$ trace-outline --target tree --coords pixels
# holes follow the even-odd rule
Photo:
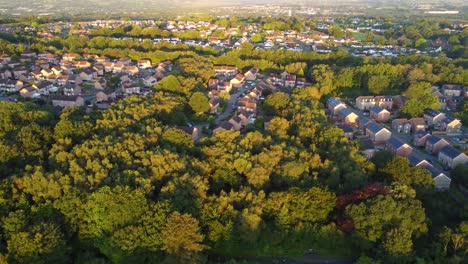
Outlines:
[[[411,239],[411,231],[406,229],[398,228],[396,229],[392,229],[387,233],[385,238],[383,242],[383,247],[390,255],[395,256],[408,256],[411,252],[413,247],[413,243]]]
[[[319,89],[321,94],[327,94],[332,92],[335,88],[334,81],[335,83],[335,78],[334,73],[330,67],[330,66],[323,64],[318,64],[320,65],[315,65],[311,70],[311,75],[312,79],[316,82],[316,84]]]
[[[251,40],[255,43],[259,43],[263,41],[263,38],[261,34],[253,34],[251,38]]]
[[[455,183],[460,185],[466,188],[468,188],[468,166],[464,165],[465,164],[459,164],[461,165],[457,165],[451,172],[452,179],[453,179]]]
[[[163,228],[162,234],[163,250],[178,261],[178,263],[192,263],[197,262],[198,257],[197,254],[208,248],[202,244],[204,237],[200,232],[199,222],[189,214],[181,214],[175,211],[168,219],[164,229]]]
[[[343,37],[344,35],[344,31],[336,24],[332,24],[328,29],[328,33],[334,37],[338,39]]]
[[[433,109],[438,109],[440,105],[438,98],[434,95],[432,95],[431,84],[427,82],[419,82],[409,86],[404,95],[408,97],[408,99],[403,106],[402,111],[407,114],[414,117],[420,116],[424,111],[424,110],[428,108]]]
[[[390,84],[390,80],[387,76],[381,75],[373,75],[375,76],[371,76],[368,81],[368,88],[371,93],[377,95],[384,93],[389,88]]]
[[[281,115],[288,105],[290,100],[288,95],[282,92],[279,92],[269,95],[265,100],[264,108],[269,114],[274,115]]]
[[[189,103],[190,106],[195,113],[199,115],[204,113],[208,111],[210,108],[208,101],[208,99],[203,93],[199,92],[195,92],[190,98]]]

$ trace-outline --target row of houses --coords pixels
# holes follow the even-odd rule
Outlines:
[[[363,132],[368,139],[363,146],[363,154],[370,158],[373,156],[377,146],[387,150],[396,155],[408,158],[413,165],[418,164],[430,164],[424,167],[431,172],[437,188],[442,190],[448,188],[450,184],[450,178],[440,169],[426,161],[425,162],[413,151],[413,147],[393,135],[391,131],[375,121],[380,119],[378,116],[370,116],[375,118],[373,121],[367,118],[359,117],[340,100],[331,96],[327,101],[327,107],[332,116],[337,116],[340,123],[338,127],[343,130],[344,135],[349,139],[354,139],[354,131],[353,127]],[[468,163],[468,157],[463,153],[452,147],[447,141],[436,136],[431,135],[425,131],[426,124],[424,118],[417,118],[405,121],[399,120],[392,120],[392,128],[396,131],[415,131],[414,145],[423,147],[430,153],[437,156],[438,159],[446,168],[451,169],[460,164],[464,164]],[[378,106],[374,105],[370,108],[380,107]],[[421,161],[414,164],[415,160]]]

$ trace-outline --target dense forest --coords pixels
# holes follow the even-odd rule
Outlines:
[[[310,249],[323,256],[349,257],[359,263],[466,263],[468,231],[468,204],[462,204],[448,192],[436,192],[430,172],[410,165],[407,160],[382,151],[369,161],[360,152],[360,144],[348,142],[341,130],[327,120],[323,103],[329,95],[354,96],[362,94],[387,94],[416,93],[428,84],[468,84],[468,76],[465,59],[452,60],[443,55],[437,58],[419,55],[384,58],[351,57],[343,50],[327,54],[256,50],[247,42],[238,49],[222,53],[211,48],[196,48],[185,45],[153,44],[131,40],[115,40],[110,37],[98,36],[88,39],[72,36],[31,44],[36,51],[73,52],[98,54],[116,58],[127,56],[134,60],[149,58],[155,63],[167,60],[174,61],[174,71],[145,96],[130,96],[113,104],[108,110],[87,112],[85,107],[60,110],[45,104],[0,102],[0,263],[203,263],[252,256],[301,256]],[[283,92],[269,92],[262,107],[272,119],[266,128],[261,117],[243,133],[227,130],[193,143],[191,136],[175,128],[190,121],[211,122],[207,113],[206,82],[214,74],[213,65],[234,65],[243,70],[256,66],[265,72],[287,71],[307,78],[314,86]],[[466,165],[453,171],[453,184],[466,184]],[[4,52],[19,53],[23,47],[3,39],[1,48]],[[466,105],[458,113],[466,124]]]

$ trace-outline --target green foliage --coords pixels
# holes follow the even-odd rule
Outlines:
[[[440,104],[436,95],[432,95],[431,87],[430,83],[424,82],[414,84],[410,85],[404,95],[408,97],[408,99],[405,103],[402,109],[403,112],[411,116],[416,117],[420,116],[424,111],[424,110],[428,108],[433,109],[438,109]]]
[[[200,92],[195,92],[191,97],[189,101],[189,104],[193,111],[198,114],[202,114],[208,111],[210,108],[208,101],[208,99],[204,94]]]

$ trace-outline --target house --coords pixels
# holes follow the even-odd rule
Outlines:
[[[220,104],[219,102],[219,98],[215,97],[212,97],[209,101],[210,109],[210,113],[215,114],[213,113],[217,113],[217,110]]]
[[[294,88],[296,85],[296,79],[297,79],[296,75],[289,75],[284,78],[284,86],[291,88]]]
[[[122,68],[122,72],[129,73],[127,74],[134,75],[139,73],[139,68],[135,66],[125,66]]]
[[[32,86],[29,86],[22,88],[19,93],[20,93],[20,96],[26,98],[38,98],[40,97],[40,93],[39,93],[38,89]]]
[[[446,117],[444,113],[442,113],[439,111],[431,109],[427,109],[424,111],[424,115],[423,115],[425,120],[429,126],[434,125],[441,124],[442,121],[445,120]]]
[[[447,101],[447,106],[452,109],[457,109],[459,105],[463,102],[464,98],[463,96],[452,96],[454,97],[449,97]]]
[[[391,132],[389,130],[374,122],[370,122],[367,126],[366,130],[366,134],[368,135],[370,140],[371,140],[376,144],[381,144],[388,140],[391,136]]]
[[[259,70],[258,69],[257,67],[252,67],[250,70],[245,73],[245,79],[248,80],[255,80]]]
[[[223,81],[225,82],[220,82],[218,85],[218,89],[219,91],[223,91],[230,92],[232,88],[231,83],[228,81]]]
[[[139,94],[140,92],[140,88],[137,83],[128,82],[124,82],[121,86],[122,93],[127,94]]]
[[[363,117],[359,117],[357,121],[358,129],[362,131],[366,131],[367,125],[374,121],[372,121],[367,118]]]
[[[180,126],[179,126],[174,127],[186,133],[191,136],[191,137],[193,141],[197,141],[199,138],[199,132],[197,127],[193,126],[194,127]]]
[[[461,121],[459,119],[451,118],[453,117],[448,117],[443,121],[442,126],[442,128],[445,129],[447,135],[448,134],[459,134],[461,133],[462,125]]]
[[[433,154],[437,154],[442,148],[448,145],[450,145],[451,144],[444,139],[443,139],[436,136],[432,136],[427,139],[425,146],[426,151],[427,151]]]
[[[360,96],[356,98],[356,108],[360,109],[358,110],[364,110],[362,111],[368,110],[376,104],[374,96]]]
[[[76,68],[88,68],[92,66],[90,62],[86,61],[76,61],[74,64]]]
[[[386,149],[395,155],[404,157],[408,157],[411,153],[413,149],[410,145],[401,141],[395,137],[391,136],[386,142],[386,146],[385,144]]]
[[[103,90],[96,93],[96,101],[99,102],[111,101],[115,100],[116,96],[116,95],[114,91],[110,89],[105,89],[107,90]]]
[[[209,78],[208,84],[208,88],[213,89],[217,89],[219,84],[219,80],[217,79],[212,79],[214,78],[210,79]]]
[[[401,118],[399,119],[394,119],[392,122],[392,128],[393,132],[399,133],[408,134],[411,132],[411,125],[409,121],[405,118]]]
[[[363,155],[368,159],[370,159],[374,156],[376,151],[374,143],[369,139],[365,139],[360,141],[360,150]]]
[[[83,70],[79,75],[83,81],[90,81],[94,78],[97,78],[97,71],[94,70],[89,68],[87,68]]]
[[[215,135],[220,132],[223,131],[233,131],[234,129],[233,125],[230,123],[226,121],[225,121],[221,123],[221,125],[213,130],[213,135]]]
[[[451,179],[441,170],[425,160],[417,157],[413,154],[411,154],[411,155],[407,157],[409,161],[410,165],[423,168],[427,170],[431,173],[432,178],[434,181],[435,188],[438,190],[446,190],[450,187]]]
[[[442,86],[442,90],[444,95],[447,96],[460,96],[462,92],[462,89],[460,85],[446,84]]]
[[[436,189],[441,191],[448,190],[450,187],[451,182],[451,178],[446,175],[442,170],[436,167],[431,165],[431,166],[425,168],[431,173],[434,184]]]
[[[327,106],[331,113],[331,114],[336,115],[341,109],[346,108],[346,105],[338,99],[334,97],[330,97],[327,101]]]
[[[126,57],[123,57],[119,59],[118,62],[120,64],[122,64],[126,66],[130,65],[132,62],[130,58]]]
[[[82,91],[81,87],[77,85],[73,84],[65,84],[67,85],[63,86],[63,91],[64,95],[71,96],[76,95],[80,95]]]
[[[418,147],[424,147],[426,144],[426,142],[431,136],[432,135],[428,132],[421,130],[420,130],[415,133],[414,132],[413,140],[413,144]]]
[[[0,79],[0,91],[12,92],[16,92],[20,91],[24,84],[23,82],[18,80],[19,81],[8,79]]]
[[[113,70],[113,66],[115,65],[111,62],[105,62],[103,63],[102,64],[103,68],[104,66],[104,71],[107,72],[112,72]]]
[[[67,53],[62,56],[62,60],[67,61],[72,61],[76,59],[79,59],[80,57],[80,55],[76,53]]]
[[[413,153],[407,157],[410,165],[413,166],[425,168],[431,167],[433,165],[427,161],[428,160],[422,159],[418,157]]]
[[[353,129],[350,125],[344,124],[338,124],[337,127],[342,130],[343,130],[343,134],[348,140],[352,140],[354,137],[354,133]]]
[[[106,89],[107,85],[107,83],[106,79],[99,79],[101,80],[96,80],[94,83],[94,88],[97,90],[102,90]]]
[[[138,68],[143,69],[147,69],[152,67],[151,61],[147,59],[140,59],[142,60],[138,60],[137,65]]]
[[[412,118],[407,121],[411,124],[411,129],[413,133],[417,133],[416,132],[421,130],[424,131],[427,129],[427,126],[425,122],[424,118]]]
[[[249,120],[252,116],[252,114],[246,111],[242,111],[242,110],[238,112],[237,115],[241,120],[241,124],[242,126],[246,126],[249,122]],[[265,116],[264,121],[267,119]]]
[[[254,100],[246,98],[241,98],[237,103],[237,108],[240,110],[244,110],[250,112],[256,112],[257,110],[257,105],[256,100]]]
[[[377,96],[375,97],[375,101],[376,105],[382,108],[387,109],[392,109],[393,107],[393,98],[394,97],[385,95],[383,96]]]
[[[52,90],[53,85],[54,84],[48,81],[43,81],[38,83],[37,83],[32,86],[37,89],[41,94],[49,94],[49,91]]]
[[[237,67],[233,66],[229,66],[224,65],[220,66],[214,66],[215,74],[215,75],[219,77],[221,76],[226,77],[230,77],[234,76],[238,74],[238,70]]]
[[[462,164],[466,164],[468,161],[468,157],[463,153],[453,147],[448,145],[448,146],[443,147],[440,151],[438,155],[438,160],[447,168],[452,169],[456,167],[457,165]]]
[[[143,84],[144,82],[145,87],[152,87],[158,83],[158,81],[156,77],[152,76],[148,76],[143,79]]]
[[[116,63],[114,64],[113,64],[112,68],[112,72],[114,73],[118,73],[122,72],[122,71],[125,66],[124,64],[120,63]]]
[[[71,96],[61,95],[57,95],[52,98],[52,102],[53,106],[66,107],[79,107],[84,105],[84,99],[80,96]]]
[[[243,74],[239,73],[240,74],[237,74],[234,78],[230,80],[230,85],[234,88],[239,88],[243,86],[244,82],[245,79]]]
[[[233,125],[233,129],[237,131],[241,130],[242,126],[242,119],[240,117],[236,116],[235,116],[229,120],[227,121]]]
[[[338,111],[338,117],[341,121],[343,124],[354,125],[355,125],[359,116],[347,108],[344,108]]]
[[[104,66],[100,65],[94,65],[92,69],[96,71],[98,76],[100,76],[104,75],[104,70],[105,70]]]
[[[376,105],[370,108],[370,117],[375,120],[381,122],[385,122],[389,120],[390,118],[390,112],[387,110]]]
[[[69,76],[68,81],[70,83],[79,85],[83,83],[83,81],[82,79],[79,75],[75,74],[74,74]]]

